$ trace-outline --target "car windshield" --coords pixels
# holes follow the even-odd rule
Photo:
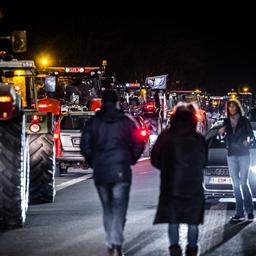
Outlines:
[[[61,125],[61,130],[82,130],[85,126],[86,122],[89,120],[90,116],[65,116],[62,118]]]

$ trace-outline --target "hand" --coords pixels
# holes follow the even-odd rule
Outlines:
[[[218,132],[221,136],[222,135],[225,133],[226,129],[226,127],[224,126],[218,130]]]

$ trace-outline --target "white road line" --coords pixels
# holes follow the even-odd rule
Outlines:
[[[73,179],[66,182],[64,182],[56,186],[56,191],[59,191],[63,189],[73,185],[80,182],[84,181],[92,177],[92,175],[90,174],[85,176],[84,176]]]

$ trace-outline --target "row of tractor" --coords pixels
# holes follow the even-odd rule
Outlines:
[[[54,201],[55,195],[55,176],[67,173],[69,167],[80,167],[87,168],[86,162],[80,151],[81,130],[86,126],[87,120],[101,108],[101,94],[104,89],[111,88],[115,89],[119,95],[120,101],[120,107],[123,111],[132,115],[139,125],[141,138],[146,141],[146,148],[143,156],[149,156],[152,147],[161,131],[167,127],[174,107],[179,101],[194,102],[200,102],[198,93],[191,91],[176,91],[168,92],[166,88],[166,76],[160,76],[148,78],[144,86],[136,83],[122,85],[114,85],[113,77],[106,76],[105,64],[100,67],[49,67],[42,69],[38,69],[33,61],[19,60],[3,55],[0,59],[0,200],[0,227],[9,228],[22,226],[25,222],[29,204],[50,203]],[[207,128],[205,112],[198,110],[197,117],[200,122],[198,128],[203,134]]]
[[[70,161],[63,156],[63,146],[61,141],[65,136],[61,132],[61,125],[64,120],[76,113],[83,117],[93,115],[101,106],[100,91],[105,78],[104,73],[105,67],[49,68],[42,70],[37,69],[33,61],[17,60],[7,56],[2,56],[0,60],[0,228],[10,228],[22,226],[25,222],[29,204],[50,203],[54,201],[55,195],[55,176],[68,168]],[[74,143],[78,150],[81,139],[78,135],[76,139],[72,138],[69,143]],[[78,163],[85,161],[80,156]],[[72,162],[76,158],[72,157]]]

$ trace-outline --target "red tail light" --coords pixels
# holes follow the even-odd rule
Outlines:
[[[147,130],[142,130],[141,129],[140,134],[142,137],[147,137],[148,135],[148,134]]]
[[[10,96],[0,96],[0,103],[9,103],[13,101],[12,97]]]
[[[153,111],[155,109],[155,105],[152,103],[146,103],[148,104],[144,104],[146,105],[144,106],[147,111]]]
[[[38,123],[39,119],[39,116],[37,115],[33,115],[32,118],[32,122],[34,123]]]

